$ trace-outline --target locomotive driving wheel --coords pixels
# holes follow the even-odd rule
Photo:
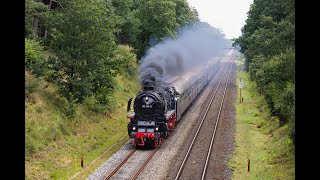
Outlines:
[[[160,145],[164,142],[164,138],[161,137],[156,140],[154,140],[153,148],[157,148],[161,146]]]

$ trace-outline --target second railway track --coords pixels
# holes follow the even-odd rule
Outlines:
[[[228,65],[222,74],[219,82],[212,96],[209,104],[198,128],[186,153],[180,166],[178,171],[173,179],[205,179],[206,172],[208,165],[210,157],[211,152],[213,148],[213,142],[216,134],[220,116],[222,110],[225,94],[228,86],[229,78],[232,66],[231,62],[229,62]],[[225,84],[225,86],[221,87],[220,84]],[[226,71],[227,75],[225,77]]]

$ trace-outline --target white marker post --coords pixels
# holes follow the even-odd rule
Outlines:
[[[243,87],[243,83],[240,78],[239,89],[240,87],[240,104],[241,102],[241,90]]]

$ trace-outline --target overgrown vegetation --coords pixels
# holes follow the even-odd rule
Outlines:
[[[138,61],[147,48],[166,37],[174,37],[178,27],[182,26],[195,21],[199,21],[197,12],[189,7],[186,0],[175,0],[157,1],[141,0],[137,1],[127,0],[94,0],[52,1],[48,9],[41,1],[29,0],[26,3],[26,37],[27,51],[39,56],[32,59],[26,57],[27,66],[30,71],[38,75],[46,74],[46,80],[58,85],[59,93],[68,100],[70,107],[68,113],[72,118],[73,106],[75,103],[99,104],[106,107],[113,103],[110,101],[115,85],[114,78],[122,69],[127,69],[133,56],[137,56]],[[119,47],[120,43],[128,45],[133,48],[130,54],[120,54],[123,52]],[[46,58],[40,58],[43,49],[47,49],[50,55]],[[101,113],[100,107],[95,107],[94,110]]]
[[[26,144],[25,148],[26,164],[26,179],[48,179],[52,178],[65,179],[80,171],[79,159],[82,155],[86,162],[90,162],[127,133],[126,104],[128,98],[133,96],[139,91],[138,77],[137,73],[139,60],[150,46],[167,37],[175,37],[176,30],[180,27],[199,20],[196,10],[189,7],[186,0],[167,0],[163,1],[151,0],[71,0],[46,1],[38,0],[26,0],[25,5],[25,74]],[[79,175],[83,179],[89,172]],[[97,165],[90,165],[91,169]]]
[[[132,76],[120,74],[114,79],[117,84],[113,97],[114,106],[112,112],[102,113],[96,113],[91,110],[92,107],[85,104],[74,104],[74,118],[67,117],[66,112],[68,109],[69,103],[63,96],[59,95],[57,85],[35,77],[28,71],[26,71],[26,82],[37,82],[37,87],[30,93],[26,99],[26,120],[25,125],[26,145],[25,149],[26,165],[26,179],[67,179],[79,172],[80,179],[86,178],[94,169],[98,167],[98,163],[109,158],[116,149],[126,142],[121,139],[118,145],[111,148],[105,155],[101,156],[103,152],[117,142],[124,136],[127,141],[127,124],[128,122],[126,108],[126,101],[137,93],[139,89],[137,77],[137,73]],[[84,160],[84,168],[81,167],[81,156]],[[96,163],[90,163],[97,158]],[[137,69],[137,64],[133,68]]]
[[[229,161],[229,165],[233,170],[233,179],[294,179],[295,175],[295,167],[294,146],[293,141],[290,136],[290,127],[287,123],[279,127],[281,120],[277,117],[270,114],[270,109],[265,98],[257,90],[256,82],[250,80],[249,74],[243,71],[239,70],[237,74],[237,84],[239,84],[240,78],[244,85],[240,95],[245,99],[241,103],[239,102],[240,94],[238,90],[238,97],[236,103],[236,119],[235,152]],[[250,171],[248,171],[248,166],[250,163]]]
[[[290,130],[290,135],[293,141],[295,140],[295,0],[274,0],[268,1],[260,0],[256,0],[251,6],[248,14],[248,18],[242,30],[242,34],[239,38],[235,39],[234,45],[239,45],[241,49],[240,50],[246,57],[245,68],[250,74],[250,78],[256,82],[259,91],[266,99],[270,109],[270,112],[278,117],[280,121],[279,125],[288,125]]]

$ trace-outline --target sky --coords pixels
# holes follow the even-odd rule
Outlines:
[[[241,28],[245,25],[245,21],[247,18],[247,13],[249,10],[250,6],[253,2],[253,0],[187,0],[190,6],[194,7],[198,12],[200,20],[209,23],[210,25],[223,31],[226,36],[226,38],[230,39],[239,37],[241,34]]]

